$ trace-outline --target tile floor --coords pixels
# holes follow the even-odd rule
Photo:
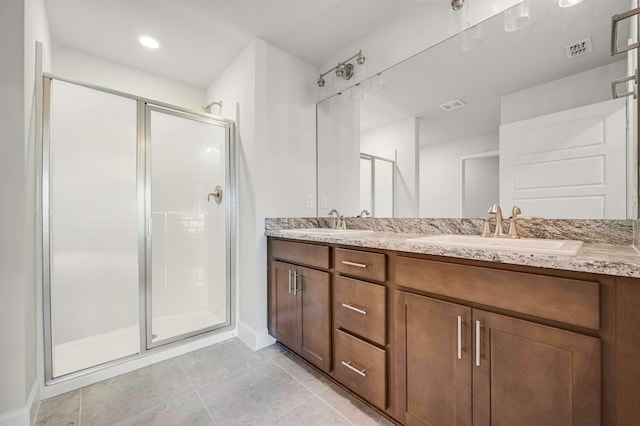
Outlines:
[[[236,338],[43,401],[40,407],[36,425],[216,425],[392,425],[388,421],[311,369],[277,344],[255,353]]]

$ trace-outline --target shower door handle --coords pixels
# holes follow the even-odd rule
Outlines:
[[[208,194],[207,201],[210,202],[211,198],[212,197],[213,197],[216,203],[220,204],[223,198],[223,191],[222,187],[218,185],[218,186],[215,187],[214,192]]]

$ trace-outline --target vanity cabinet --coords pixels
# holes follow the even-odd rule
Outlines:
[[[396,283],[407,289],[396,293],[396,367],[398,372],[397,391],[399,417],[408,425],[491,425],[564,425],[568,424],[599,425],[601,417],[601,343],[599,338],[479,309],[474,306],[492,306],[539,317],[541,321],[550,320],[599,328],[599,284],[595,282],[445,263],[423,259],[397,256]],[[446,302],[435,297],[453,297],[470,304]],[[412,290],[436,292],[433,297],[411,294]]]
[[[502,264],[411,253],[269,238],[269,329],[272,336],[379,410],[404,425],[637,425],[640,420],[639,380],[640,326],[640,280],[585,273]]]
[[[397,292],[397,330],[398,408],[403,421],[408,425],[565,425],[569,424],[600,425],[600,339],[439,300],[404,292]]]
[[[335,268],[333,303],[334,333],[334,366],[332,374],[337,380],[381,410],[387,410],[387,371],[387,289],[384,283],[387,278],[387,258],[386,254],[340,248],[334,250],[334,262]]]
[[[300,265],[300,263],[309,264],[318,268],[329,268],[329,247],[280,241],[273,241],[272,253],[280,258],[289,261],[273,260],[270,264],[270,291],[269,297],[270,313],[269,330],[271,335],[325,372],[329,372],[331,367],[331,304],[330,275],[327,271]]]

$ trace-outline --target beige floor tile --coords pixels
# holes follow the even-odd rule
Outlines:
[[[334,384],[317,395],[350,421],[356,425],[360,426],[379,425],[391,426],[393,424],[358,400]]]
[[[182,367],[196,389],[211,385],[217,381],[239,374],[267,360],[267,355],[260,352],[255,352],[243,343],[237,339],[233,339],[177,357],[176,360]]]
[[[198,391],[201,397],[218,425],[263,425],[287,411],[314,397],[314,395],[288,374],[276,365],[268,361],[236,376],[221,380]]]
[[[210,426],[215,425],[198,396],[194,393],[185,398],[179,399],[172,399],[165,404],[139,414],[118,424],[120,426],[145,426],[149,425],[160,426]]]
[[[190,394],[195,395],[192,388],[183,372],[175,361],[171,360],[163,362],[83,388],[82,395],[81,424],[85,426],[92,425],[110,425],[127,419],[150,409],[160,407],[165,404],[173,398],[182,398]]]
[[[35,426],[70,426],[79,424],[81,390],[75,390],[43,401],[41,402]]]
[[[328,379],[308,366],[293,355],[287,352],[284,352],[273,357],[271,360],[277,364],[299,381],[313,393],[317,393],[329,387],[332,382]]]
[[[315,397],[284,413],[269,423],[270,426],[284,426],[288,425],[305,426],[331,426],[352,425],[349,421],[317,397]]]

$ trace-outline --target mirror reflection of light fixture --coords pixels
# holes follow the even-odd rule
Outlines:
[[[482,26],[483,25],[479,24],[465,31],[462,35],[462,51],[473,51],[477,49],[481,46],[483,42],[482,33]]]
[[[317,83],[318,87],[323,88],[326,86],[326,82],[325,77],[332,72],[335,72],[335,77],[333,86],[335,91],[341,91],[347,80],[351,80],[355,75],[362,76],[364,70],[358,69],[364,66],[366,59],[365,55],[360,51],[325,72],[320,74]]]
[[[505,31],[510,32],[517,31],[525,27],[529,21],[530,15],[530,0],[524,0],[520,3],[515,5],[508,9],[504,12],[504,16],[505,22],[504,27]]]
[[[211,103],[203,107],[203,108],[206,112],[210,114],[214,114],[212,111],[212,107],[214,106],[218,106],[218,114],[216,115],[220,115],[223,103],[222,101],[215,101]]]
[[[464,4],[464,0],[451,0],[451,4],[452,10],[449,14],[447,32],[448,30],[449,35],[453,36],[462,32],[466,30],[470,25],[468,17],[468,8],[463,8]]]
[[[559,6],[560,7],[565,8],[574,6],[582,2],[584,0],[559,0],[558,4]]]
[[[464,0],[451,0],[451,6],[454,11],[461,9],[464,5]]]

